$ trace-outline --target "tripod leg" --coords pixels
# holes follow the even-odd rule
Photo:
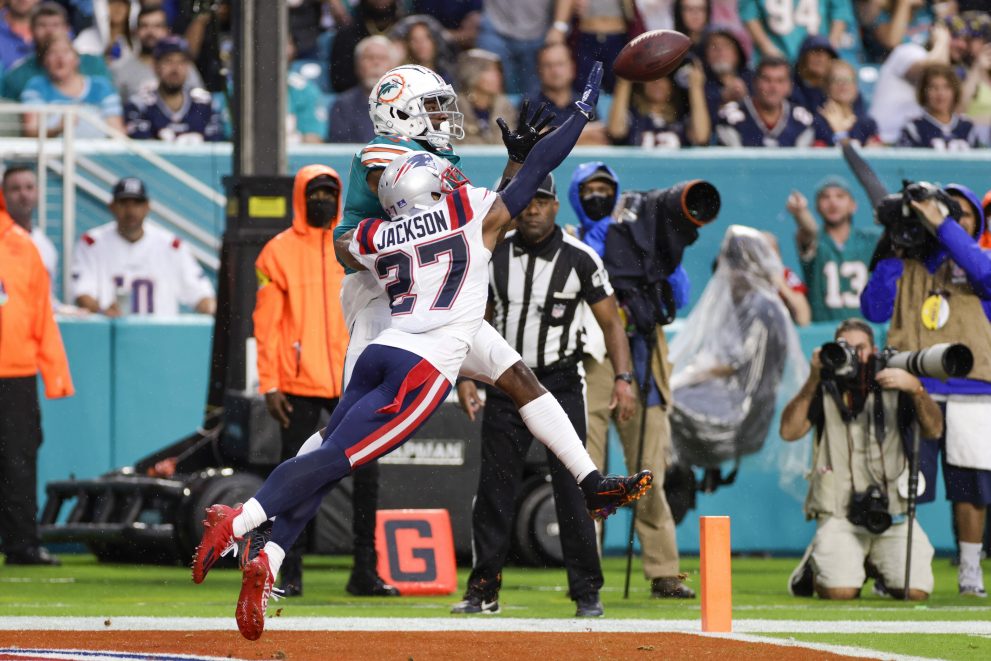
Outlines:
[[[903,599],[909,601],[914,522],[916,517],[916,505],[918,486],[918,479],[920,440],[919,434],[915,433],[913,438],[912,453],[909,464],[907,519],[907,538],[905,572],[903,587]]]
[[[644,438],[647,424],[647,413],[649,386],[652,376],[652,361],[656,344],[656,326],[648,341],[646,368],[643,372],[644,376],[639,383],[640,404],[641,408],[636,463],[631,472],[636,473],[640,471],[643,461]],[[628,535],[626,571],[624,593],[624,599],[628,599],[631,576],[635,528],[638,508],[638,503],[634,502],[631,507],[632,512]]]

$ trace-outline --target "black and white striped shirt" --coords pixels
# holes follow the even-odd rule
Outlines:
[[[558,227],[552,235],[536,246],[528,246],[516,232],[512,232],[495,250],[490,263],[490,283],[489,300],[493,307],[492,324],[521,355],[530,369],[539,370],[555,367],[562,360],[575,365],[580,358],[584,335],[583,301],[592,305],[611,295],[613,291],[601,260],[594,250],[579,240],[566,234]]]

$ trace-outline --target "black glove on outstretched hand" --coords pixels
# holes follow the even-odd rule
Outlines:
[[[517,131],[511,131],[502,117],[496,119],[502,133],[502,139],[506,147],[510,160],[518,163],[522,163],[536,143],[553,131],[555,126],[543,131],[547,125],[556,118],[552,112],[544,115],[548,103],[542,103],[532,116],[528,118],[529,100],[524,98],[520,110]]]

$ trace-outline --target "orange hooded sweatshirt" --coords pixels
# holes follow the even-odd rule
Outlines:
[[[0,379],[35,375],[40,371],[44,381],[46,396],[50,399],[72,396],[74,391],[66,355],[59,329],[55,321],[51,303],[49,277],[30,235],[15,223],[6,210],[5,202],[0,194]]]
[[[276,390],[301,396],[335,398],[341,395],[345,356],[349,338],[339,298],[344,271],[334,255],[333,230],[340,220],[344,190],[339,175],[332,168],[320,165],[310,165],[299,170],[294,181],[292,227],[283,231],[265,245],[255,264],[258,281],[257,299],[253,315],[254,333],[257,343],[257,357],[260,391],[264,393]],[[337,210],[327,229],[311,228],[306,221],[306,185],[319,175],[331,176],[340,187]]]

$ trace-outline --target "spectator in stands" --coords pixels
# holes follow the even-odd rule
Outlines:
[[[864,566],[867,560],[877,568],[890,595],[904,599],[907,532],[906,518],[907,500],[899,488],[897,476],[906,469],[906,450],[914,433],[927,438],[937,438],[943,430],[943,415],[918,378],[899,368],[885,368],[872,377],[881,389],[864,391],[857,382],[824,373],[818,349],[813,352],[809,377],[799,393],[786,406],[781,416],[780,437],[786,441],[797,441],[814,429],[816,441],[805,512],[808,519],[815,519],[817,528],[808,559],[794,575],[790,590],[797,596],[811,596],[813,590],[823,599],[848,600],[858,598],[866,578]],[[932,559],[935,551],[918,521],[913,521],[912,563],[907,596],[912,600],[926,600],[933,589]],[[852,494],[865,492],[872,484],[881,489],[886,501],[885,512],[893,518],[892,524],[879,533],[849,520]],[[847,319],[839,324],[834,337],[856,350],[863,374],[877,351],[871,326],[859,319]],[[872,411],[882,416],[887,424],[875,426]]]
[[[860,296],[868,280],[869,264],[881,232],[875,227],[852,226],[857,206],[847,182],[839,177],[829,177],[817,186],[815,196],[816,211],[824,223],[821,229],[811,213],[807,199],[800,191],[793,190],[787,199],[786,208],[795,220],[797,229],[795,238],[804,279],[809,288],[808,296],[814,322],[837,321],[859,315]]]
[[[469,50],[475,46],[481,20],[482,0],[413,0],[411,13],[429,15],[438,20],[447,32],[447,37],[454,46],[460,50]]]
[[[7,565],[59,565],[59,561],[41,545],[37,527],[37,467],[38,451],[42,441],[41,416],[37,390],[38,372],[43,377],[47,399],[73,396],[74,391],[64,346],[53,314],[48,274],[27,232],[13,221],[0,199],[0,333],[4,348],[0,355],[0,536]]]
[[[714,120],[723,106],[731,102],[742,103],[751,91],[753,72],[748,66],[747,57],[740,35],[731,27],[724,25],[714,25],[708,29],[703,40],[703,53],[702,58],[705,68],[705,91],[710,119]]]
[[[122,57],[110,66],[114,82],[123,100],[128,100],[134,95],[143,90],[156,87],[158,81],[155,69],[154,51],[159,42],[170,35],[166,13],[161,4],[151,4],[142,8],[138,14],[135,32],[137,50],[126,57]],[[203,87],[203,80],[195,66],[190,63],[188,75],[184,83],[186,90]]]
[[[538,53],[550,34],[554,0],[483,0],[482,18],[476,43],[478,47],[497,54],[502,62],[507,93],[532,95],[536,93]],[[569,25],[556,25],[557,30],[571,29]],[[550,43],[555,43],[552,37]]]
[[[607,129],[610,138],[614,144],[641,146],[647,148],[659,147],[678,148],[684,146],[708,146],[711,135],[711,123],[704,94],[705,76],[702,64],[695,59],[688,67],[688,87],[687,94],[668,76],[646,83],[634,83],[618,78],[609,115]],[[686,115],[681,112],[683,105],[682,95],[687,95],[689,111]]]
[[[619,52],[629,40],[629,30],[634,17],[630,12],[626,0],[600,0],[594,3],[577,3],[572,0],[556,0],[554,8],[554,20],[545,40],[549,44],[566,43],[572,22],[577,23],[577,32],[572,43],[574,59],[577,63],[576,85],[583,85],[595,61],[610,63],[614,61]],[[613,93],[616,79],[611,67],[606,67],[601,88],[609,94]],[[686,0],[690,2],[705,2],[708,0]]]
[[[563,123],[575,110],[574,102],[577,98],[572,87],[575,76],[575,65],[569,48],[563,44],[550,44],[540,48],[537,55],[537,73],[539,78],[540,90],[535,100],[531,102],[532,107],[537,107],[542,103],[547,103],[549,111],[556,115],[551,123],[553,127]],[[586,125],[578,142],[579,145],[608,145],[608,136],[602,121],[593,121]],[[506,59],[500,59],[505,66]]]
[[[903,43],[925,44],[934,19],[931,4],[925,0],[868,0],[857,3],[863,41],[865,59],[869,62],[881,62],[897,46]]]
[[[34,214],[38,205],[39,193],[35,171],[30,166],[14,164],[8,167],[3,172],[2,191],[8,212],[16,224],[29,233],[40,255],[51,282],[55,282],[57,278],[58,254],[54,244],[40,227],[33,227]]]
[[[318,86],[313,80],[291,68],[291,64],[295,58],[295,44],[290,33],[287,40],[287,52],[286,63],[289,68],[287,72],[287,100],[288,110],[285,121],[288,144],[308,143],[313,144],[322,143],[327,133],[327,120],[329,108],[325,104]]]
[[[331,86],[334,92],[339,93],[347,91],[364,82],[357,72],[356,59],[356,48],[361,41],[370,36],[386,34],[400,17],[401,11],[397,0],[359,0],[354,12],[352,23],[339,29],[334,39],[329,66]]]
[[[783,269],[780,276],[774,276],[772,284],[776,287],[779,297],[787,309],[792,320],[796,326],[807,326],[811,321],[811,308],[807,298],[808,292],[808,287],[802,280],[800,276],[782,262]],[[781,259],[780,246],[776,236],[771,232],[763,230],[762,235],[777,257]]]
[[[191,7],[198,7],[200,13],[192,16],[183,16],[172,26],[175,33],[184,35],[188,43],[196,69],[202,74],[205,89],[213,93],[221,93],[228,89],[231,73],[231,58],[233,50],[233,39],[231,5],[231,0],[217,0],[212,2],[191,3]]]
[[[3,74],[3,96],[9,99],[19,100],[26,84],[33,77],[44,73],[40,56],[41,47],[57,34],[69,36],[68,15],[63,7],[56,2],[43,2],[36,6],[31,15],[30,26],[34,49],[32,53],[15,63],[12,68]],[[80,55],[80,73],[91,76],[109,76],[108,70],[101,55]]]
[[[866,146],[881,145],[877,124],[874,119],[863,110],[856,107],[859,97],[856,69],[845,60],[837,59],[831,63],[826,81],[826,100],[816,111],[814,116],[815,144],[819,146],[832,146],[848,141]]]
[[[211,94],[202,88],[186,89],[185,85],[192,65],[187,43],[179,37],[166,37],[158,42],[154,49],[155,72],[159,82],[157,88],[144,90],[133,96],[125,106],[126,131],[132,139],[151,139],[188,144],[223,140],[222,118],[213,110]]]
[[[668,30],[674,29],[673,5],[673,0],[634,0],[634,5],[637,13],[642,21],[645,30],[650,31],[663,29]]]
[[[84,112],[96,114],[111,128],[123,131],[121,100],[109,79],[101,76],[86,76],[79,71],[79,57],[67,35],[55,35],[41,50],[40,59],[46,74],[35,76],[30,79],[21,95],[21,103],[29,104],[84,105]],[[48,136],[57,136],[62,134],[64,127],[64,116],[50,113],[48,127],[39,127],[37,113],[27,112],[22,116],[22,130],[26,137],[37,137],[41,130],[46,130]],[[81,119],[75,127],[76,138],[104,137],[104,131]]]
[[[673,9],[674,29],[688,36],[692,43],[692,52],[700,58],[703,54],[703,44],[706,27],[711,23],[712,9],[710,0],[674,0]]]
[[[80,33],[74,43],[78,52],[86,54],[102,54],[111,64],[138,51],[139,45],[134,37],[133,29],[141,3],[137,0],[94,0],[94,25]]]
[[[790,98],[791,103],[804,107],[813,115],[825,103],[827,94],[826,85],[831,64],[838,59],[838,54],[826,38],[818,35],[811,35],[806,38],[801,47],[799,57],[794,69],[793,89]]]
[[[374,86],[385,73],[399,64],[401,51],[397,45],[382,35],[374,35],[359,42],[355,50],[356,79],[360,82],[336,98],[330,110],[328,143],[357,143],[370,141],[376,135],[368,111],[368,96]]]
[[[185,243],[171,233],[153,224],[145,222],[150,206],[144,182],[134,177],[126,177],[116,183],[109,208],[115,219],[83,234],[77,243],[72,266],[72,293],[76,306],[112,317],[131,314],[171,316],[180,313],[180,305],[188,306],[198,313],[214,314],[215,300],[213,287]]]
[[[31,55],[34,49],[30,21],[31,16],[39,0],[9,0],[0,11],[0,71],[6,71],[10,69],[20,60]]]
[[[289,0],[288,5],[288,35],[295,44],[297,55],[300,59],[315,59],[318,53],[318,41],[323,28],[323,0]]]
[[[975,125],[970,120],[956,112],[961,100],[962,91],[961,84],[952,67],[938,64],[930,64],[925,67],[917,85],[917,100],[924,112],[922,116],[912,120],[903,128],[898,144],[905,147],[928,148],[944,151],[963,151],[980,146]]]
[[[476,48],[462,54],[458,60],[457,89],[461,90],[460,98],[465,102],[459,108],[464,113],[463,124],[465,135],[461,144],[502,144],[502,134],[495,120],[500,117],[509,120],[517,114],[509,100],[503,92],[503,77],[499,59],[495,54]]]
[[[892,145],[897,142],[903,128],[909,120],[922,114],[922,109],[917,100],[916,85],[924,68],[929,64],[950,64],[951,33],[944,23],[939,23],[931,29],[928,50],[922,46],[914,43],[905,43],[895,47],[880,68],[869,111],[870,116],[877,122],[881,142]]]
[[[991,145],[991,16],[985,16],[987,22],[982,33],[972,38],[971,49],[974,55],[973,61],[967,71],[963,84],[961,109],[976,125],[980,141],[986,145]]]
[[[435,18],[422,14],[409,16],[398,22],[390,32],[390,38],[403,44],[405,51],[404,63],[420,65],[436,72],[449,83],[455,80],[452,64],[451,49],[444,35],[443,28]]]
[[[856,25],[851,0],[817,0],[799,3],[792,0],[740,0],[740,16],[752,38],[755,45],[762,57],[782,57],[794,63],[799,55],[801,45],[810,34],[825,34],[835,50],[840,48],[848,28]]]
[[[809,147],[814,141],[813,116],[804,107],[792,105],[787,99],[791,90],[790,68],[787,61],[779,57],[767,56],[758,65],[755,78],[753,95],[746,97],[742,103],[730,102],[720,110],[716,133],[719,144],[727,146],[766,147]]]

